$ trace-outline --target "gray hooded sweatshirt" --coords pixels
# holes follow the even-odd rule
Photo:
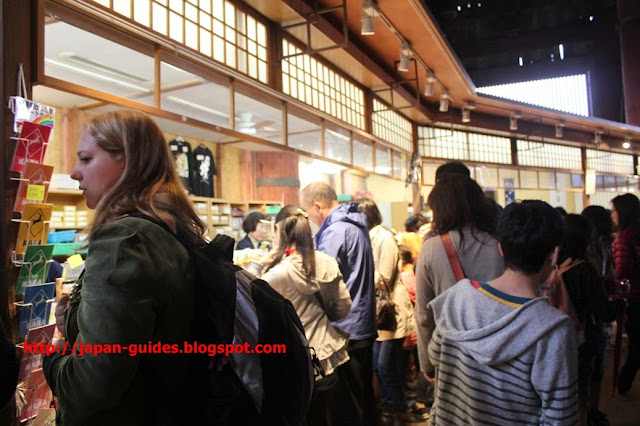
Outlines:
[[[436,370],[436,395],[431,414],[431,425],[449,424],[540,425],[571,425],[577,422],[578,403],[577,388],[577,354],[574,329],[568,317],[548,304],[547,298],[524,299],[508,295],[483,283],[472,284],[468,279],[464,279],[429,303],[436,320],[436,328],[428,349],[429,357]]]
[[[349,313],[351,305],[351,298],[343,279],[336,260],[321,252],[316,251],[316,278],[309,278],[302,267],[302,258],[297,252],[285,258],[261,277],[273,288],[292,303],[301,321],[310,345],[315,351],[326,374],[330,374],[340,365],[348,361],[349,357],[346,348],[349,339],[347,335],[338,331],[330,322],[343,318]]]

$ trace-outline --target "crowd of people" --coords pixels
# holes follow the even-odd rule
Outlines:
[[[610,322],[625,316],[629,351],[617,382],[620,395],[629,391],[640,365],[640,200],[630,193],[613,198],[610,212],[596,205],[565,217],[544,201],[529,200],[514,202],[503,209],[485,195],[464,164],[451,161],[440,168],[427,202],[433,220],[417,213],[409,217],[401,234],[383,226],[381,213],[373,200],[339,203],[335,189],[323,182],[311,183],[300,191],[299,205],[286,205],[275,218],[275,233],[265,255],[248,267],[293,305],[322,373],[316,377],[305,425],[368,425],[422,422],[429,418],[430,424],[607,424],[599,405],[605,351],[611,332]],[[89,206],[96,210],[89,234],[85,271],[71,297],[59,304],[60,335],[55,343],[62,347],[66,341],[98,344],[190,341],[197,291],[187,241],[195,248],[205,243],[205,227],[183,190],[161,131],[147,115],[135,112],[110,112],[96,116],[86,123],[78,144],[78,164],[70,176],[78,181]],[[183,424],[189,416],[194,375],[187,356],[107,354],[79,357],[63,351],[44,358],[44,374],[57,400],[57,424]],[[561,277],[576,313],[577,322],[540,296],[540,289],[558,265],[572,263]],[[257,212],[244,220],[247,236],[237,247],[258,248],[265,234],[267,217]],[[384,306],[391,305],[391,326],[379,322]],[[217,419],[202,419],[203,424],[216,424]]]

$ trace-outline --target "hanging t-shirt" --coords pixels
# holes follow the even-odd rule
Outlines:
[[[192,170],[193,163],[190,144],[181,138],[179,138],[169,142],[170,149],[174,157],[176,169],[177,173],[181,179],[185,188],[189,191],[190,194],[193,193],[193,187],[192,183],[193,179],[193,168]]]
[[[209,197],[214,197],[214,175],[217,175],[217,171],[214,158],[210,150],[205,145],[200,145],[193,151],[194,165],[194,176],[193,191],[194,195]]]

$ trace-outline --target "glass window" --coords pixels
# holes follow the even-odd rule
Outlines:
[[[327,124],[325,131],[325,156],[330,159],[349,164],[351,164],[351,141],[350,132],[337,126]]]
[[[519,176],[520,178],[520,188],[529,189],[534,189],[539,188],[538,175],[538,171],[526,170],[520,170]],[[504,180],[503,183],[504,186]],[[501,175],[502,177],[502,172]]]
[[[354,135],[353,144],[353,165],[370,171],[374,171],[373,162],[373,143],[358,136]]]
[[[45,25],[45,55],[44,62],[46,75],[82,86],[153,105],[153,96],[146,96],[153,93],[154,83],[154,58],[78,28],[61,21],[54,21]]]
[[[393,176],[399,178],[405,178],[407,174],[406,165],[406,154],[402,154],[396,151],[392,151],[393,169]]]
[[[540,171],[539,173],[538,171],[539,187],[542,189],[556,189],[556,173],[552,172]]]
[[[380,174],[387,175],[391,175],[391,152],[389,148],[380,145],[376,145],[375,152],[375,172]]]
[[[162,87],[173,88],[168,90],[163,90],[161,98],[161,105],[162,109],[205,122],[227,128],[230,127],[230,112],[231,104],[229,87],[209,81],[202,77],[183,70],[165,62],[161,62],[161,69]]]
[[[322,141],[321,124],[319,119],[309,116],[302,118],[289,112],[287,121],[288,123],[288,146],[297,149],[318,155],[322,155]]]
[[[516,169],[499,169],[498,171],[499,179],[497,187],[509,187],[513,183],[513,188],[518,188],[522,187],[520,180],[519,171]],[[537,188],[537,175],[535,179],[535,184],[534,188]]]
[[[235,96],[235,130],[239,132],[265,139],[279,144],[283,143],[282,107],[278,100],[272,99],[253,90],[237,86],[237,90]]]

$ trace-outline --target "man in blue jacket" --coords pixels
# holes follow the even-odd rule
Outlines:
[[[328,185],[317,181],[304,188],[300,196],[300,204],[307,211],[310,220],[320,227],[315,237],[317,249],[337,259],[342,275],[351,295],[352,303],[351,310],[345,318],[332,324],[350,336],[348,351],[351,360],[338,370],[340,374],[340,381],[329,395],[329,403],[334,425],[377,425],[376,407],[372,389],[373,360],[372,350],[377,334],[376,325],[374,277],[374,261],[365,216],[358,211],[357,203],[338,204],[336,192]]]

